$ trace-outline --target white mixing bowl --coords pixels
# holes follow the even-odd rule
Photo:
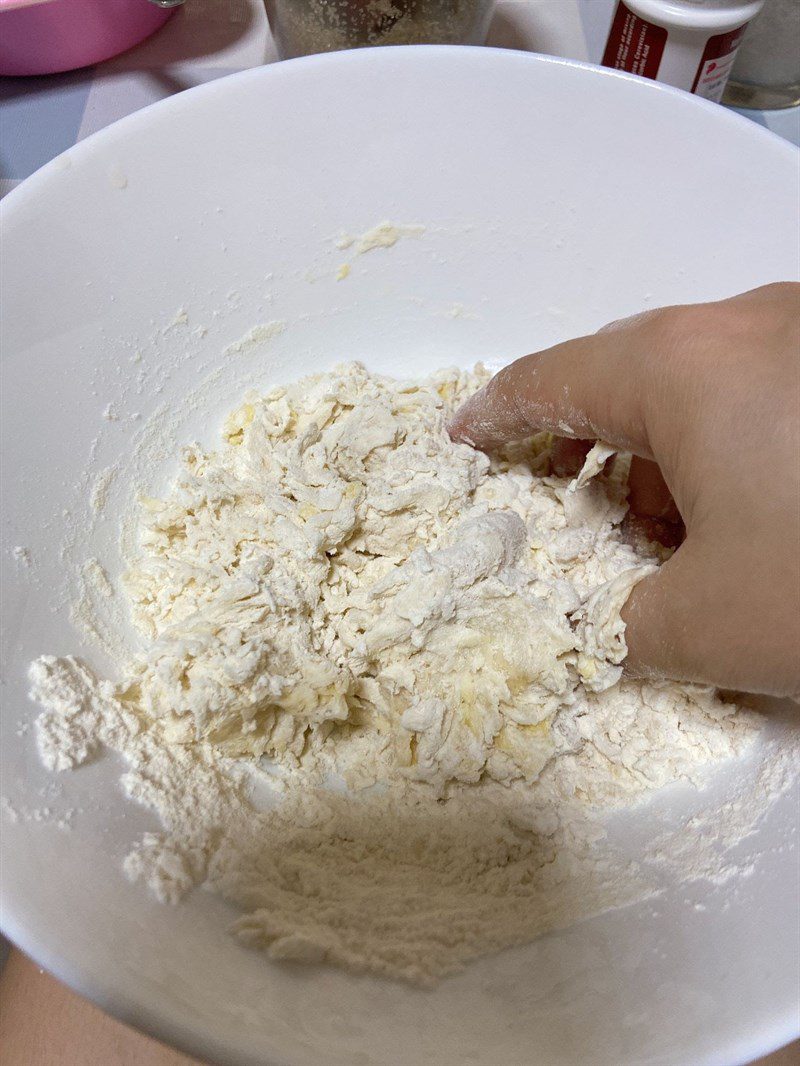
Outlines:
[[[81,561],[96,556],[116,578],[118,521],[132,478],[129,458],[144,420],[163,403],[175,408],[174,440],[211,440],[246,384],[267,385],[354,357],[396,374],[416,375],[448,363],[509,359],[646,307],[720,297],[797,273],[797,154],[788,144],[712,104],[629,76],[538,56],[471,49],[410,48],[337,54],[252,70],[185,93],[136,114],[72,149],[19,187],[3,202],[3,366],[4,536],[2,789],[18,816],[2,824],[3,924],[9,936],[48,969],[125,1021],[224,1064],[312,1066],[486,1066],[742,1062],[793,1038],[798,1022],[796,799],[786,793],[745,845],[753,870],[722,885],[665,883],[662,896],[478,963],[431,993],[327,969],[283,967],[238,945],[224,932],[231,914],[223,902],[200,891],[174,909],[156,904],[120,875],[120,859],[152,818],[123,800],[110,757],[54,780],[39,766],[29,725],[37,711],[26,699],[25,664],[38,654],[80,652],[101,668],[111,667],[70,625],[68,605]],[[358,257],[336,247],[337,234],[361,232],[384,219],[425,225],[425,233]],[[624,823],[632,845],[701,801],[679,787]],[[174,467],[175,443],[138,451],[137,470],[156,489]],[[284,320],[287,330],[266,343],[221,354],[256,323]],[[757,758],[718,777],[704,799],[724,796],[753,770]],[[217,366],[225,369],[187,403],[186,394]],[[53,825],[69,807],[77,810],[71,831]],[[116,481],[96,476],[120,459]],[[335,280],[344,260],[353,262],[349,278]]]

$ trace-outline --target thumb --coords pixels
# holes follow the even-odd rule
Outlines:
[[[701,549],[689,540],[655,572],[635,585],[622,610],[622,618],[626,625],[625,638],[628,650],[624,665],[625,673],[635,677],[661,677],[710,684],[728,684],[730,679],[730,663],[717,676],[716,661],[719,657],[720,637],[720,599],[708,585],[711,571]]]
[[[796,659],[790,661],[785,651],[798,627],[792,595],[781,595],[776,603],[774,588],[775,557],[769,553],[748,552],[749,541],[730,546],[721,560],[719,547],[723,539],[718,529],[706,528],[689,537],[668,561],[634,587],[621,613],[626,626],[625,636],[628,652],[623,668],[629,676],[650,678],[663,677],[739,691],[757,692],[779,696],[796,696],[797,688]],[[772,638],[753,653],[753,627],[757,619],[771,619],[776,633],[789,634],[789,643]],[[754,578],[748,587],[747,607],[743,610],[742,591],[745,574]]]

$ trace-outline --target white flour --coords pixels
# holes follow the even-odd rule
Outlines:
[[[626,646],[619,612],[632,585],[662,558],[654,545],[630,544],[623,533],[624,492],[615,476],[569,482],[548,475],[548,439],[543,435],[495,460],[448,440],[446,415],[486,378],[485,372],[444,371],[425,383],[396,383],[352,365],[248,400],[226,422],[223,445],[215,454],[186,448],[182,473],[165,499],[142,498],[138,560],[124,580],[134,622],[145,637],[145,649],[121,667],[121,682],[100,681],[76,660],[44,657],[31,666],[32,694],[45,708],[37,723],[41,758],[54,770],[74,768],[105,747],[123,753],[130,766],[122,781],[128,795],[159,813],[164,829],[144,836],[126,860],[125,871],[167,902],[204,883],[240,908],[235,934],[276,957],[326,961],[423,982],[434,981],[474,957],[648,894],[651,882],[603,846],[603,816],[674,780],[701,781],[703,766],[740,754],[756,735],[760,719],[695,686],[618,682]],[[268,755],[282,769],[266,805],[259,757]],[[584,470],[598,475],[608,454],[599,447]]]

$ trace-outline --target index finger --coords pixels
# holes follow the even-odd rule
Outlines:
[[[602,439],[615,446],[647,458],[652,458],[646,427],[643,397],[648,386],[644,339],[632,319],[630,327],[604,330],[597,334],[568,341],[541,352],[523,357],[503,369],[457,411],[448,427],[451,437],[485,451],[545,429],[564,437]]]

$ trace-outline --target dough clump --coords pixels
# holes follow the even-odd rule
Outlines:
[[[618,680],[624,647],[620,627],[612,622],[633,581],[650,570],[656,552],[637,553],[619,532],[626,507],[619,483],[589,484],[574,494],[563,479],[548,477],[547,436],[543,434],[496,461],[448,438],[447,413],[487,378],[485,372],[445,371],[425,383],[393,382],[353,364],[249,399],[226,420],[224,448],[213,454],[187,448],[180,478],[165,500],[146,500],[141,527],[141,559],[125,580],[135,623],[149,641],[147,651],[135,663],[134,697],[147,717],[162,720],[175,741],[207,740],[229,755],[301,756],[311,733],[326,736],[341,723],[372,721],[391,736],[398,765],[409,775],[442,787],[449,781],[534,779],[557,748],[551,725],[585,683],[596,692]],[[624,574],[620,595],[603,595]],[[584,618],[592,595],[597,610]]]

